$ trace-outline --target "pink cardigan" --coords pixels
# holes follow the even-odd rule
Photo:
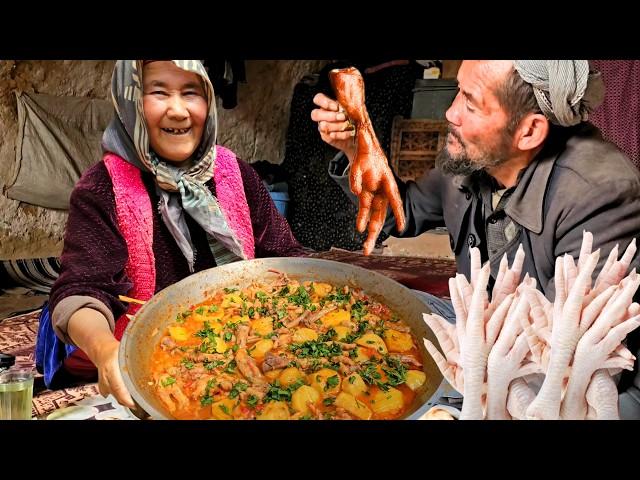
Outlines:
[[[128,296],[146,301],[150,299],[155,292],[156,275],[153,248],[153,219],[151,202],[142,180],[140,170],[115,154],[107,153],[104,157],[104,162],[112,180],[116,206],[118,225],[126,243],[129,255],[125,272],[134,284]],[[227,223],[240,242],[246,259],[253,259],[255,255],[255,246],[249,208],[244,191],[241,175],[235,154],[224,147],[216,146],[217,153],[214,165],[214,179],[217,200]],[[127,315],[135,315],[141,305],[131,303],[125,314],[116,320],[114,336],[120,341],[129,320]]]

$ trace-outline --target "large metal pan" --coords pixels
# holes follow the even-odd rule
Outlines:
[[[361,288],[373,298],[383,302],[400,315],[401,319],[406,322],[417,339],[427,380],[404,418],[417,419],[434,404],[445,389],[445,382],[434,361],[423,346],[422,338],[426,338],[438,346],[435,336],[422,319],[422,313],[430,311],[419,297],[406,287],[383,275],[363,268],[329,260],[306,258],[265,258],[233,263],[196,273],[170,286],[158,293],[143,306],[124,332],[119,351],[119,362],[125,383],[135,401],[154,419],[173,419],[171,415],[152,391],[149,367],[151,355],[167,325],[173,321],[178,313],[183,311],[191,305],[199,303],[219,289],[237,285],[244,289],[254,280],[273,275],[267,270],[274,269],[287,273],[289,277],[300,281],[311,280],[336,284],[346,284]]]

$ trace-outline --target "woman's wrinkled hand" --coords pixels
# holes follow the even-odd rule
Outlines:
[[[94,362],[98,370],[99,380],[99,390],[100,394],[106,397],[111,393],[120,404],[130,408],[135,408],[135,404],[131,396],[124,383],[119,366],[118,355],[120,342],[115,339],[102,345],[96,355]]]

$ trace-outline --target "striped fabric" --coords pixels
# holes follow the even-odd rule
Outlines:
[[[0,262],[0,281],[2,285],[7,287],[16,286],[21,286],[26,287],[38,292],[49,293],[60,272],[60,263],[58,257],[43,258],[12,260],[7,260]]]
[[[532,85],[537,102],[543,113],[552,123],[568,127],[587,120],[590,112],[603,102],[604,94],[604,84],[600,72],[591,72],[588,60],[514,60],[514,66],[524,81]]]
[[[241,258],[229,250],[220,242],[213,237],[208,235],[209,245],[215,260],[217,266],[223,265],[237,261],[242,260]]]

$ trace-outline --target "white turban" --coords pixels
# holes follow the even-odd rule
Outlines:
[[[515,60],[514,64],[515,68],[524,81],[532,85],[539,106],[546,117],[552,123],[564,126],[572,126],[588,119],[588,114],[601,104],[604,98],[604,85],[600,72],[590,72],[588,60]]]

